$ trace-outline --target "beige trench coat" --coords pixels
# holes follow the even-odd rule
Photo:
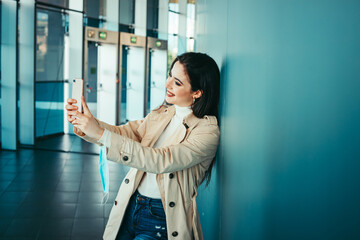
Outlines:
[[[131,167],[120,187],[115,201],[103,236],[105,240],[115,239],[121,224],[129,199],[138,187],[145,172],[157,173],[156,177],[166,215],[168,239],[186,240],[203,239],[202,231],[196,201],[198,187],[216,153],[220,134],[216,118],[212,116],[206,116],[202,119],[195,117],[192,113],[185,117],[182,124],[168,141],[167,147],[156,148],[152,147],[173,117],[175,113],[175,106],[167,107],[163,105],[160,109],[153,111],[141,120],[129,122],[120,126],[113,126],[97,120],[100,127],[108,129],[111,133],[111,146],[107,150],[107,158],[112,161],[120,163]],[[74,127],[74,133],[86,140],[93,143],[101,144],[94,139],[88,137],[78,129]]]

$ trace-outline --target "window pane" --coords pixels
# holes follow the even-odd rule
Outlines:
[[[41,9],[36,9],[36,52],[35,101],[35,113],[36,137],[46,136],[47,135],[64,132],[64,110],[63,106],[64,100],[64,79],[65,45],[65,39],[68,33],[68,27],[69,21],[66,13]]]
[[[105,0],[84,0],[84,12],[86,17],[90,18],[101,19],[105,19],[106,17],[106,7],[107,1]]]
[[[194,52],[194,42],[195,42],[193,38],[189,38],[188,40],[187,38],[187,52]]]
[[[44,82],[37,82],[35,86],[36,92],[36,110],[35,114],[36,118],[36,137],[39,137],[57,133],[64,133],[64,103],[64,84],[61,82],[46,83]]]
[[[179,7],[177,3],[169,3],[169,10],[168,29],[168,33],[171,34],[178,34],[179,22],[179,12],[178,14]],[[174,11],[176,12],[173,12]]]
[[[1,106],[2,102],[1,93],[1,59],[2,61],[1,56],[1,29],[2,25],[1,20],[1,15],[0,18],[0,130],[1,128]],[[2,4],[0,0],[0,2],[0,12],[1,14],[1,10]],[[0,143],[1,141],[1,130],[0,132]]]
[[[65,27],[67,23],[66,16],[58,12],[50,11],[41,9],[37,10],[36,43],[36,81],[54,81],[63,80],[64,72],[64,43]]]
[[[119,16],[120,24],[129,25],[135,24],[134,23],[135,5],[135,0],[120,0],[119,5]]]
[[[168,35],[168,68],[170,68],[171,64],[176,57],[177,57],[178,51],[178,36],[170,35]]]
[[[153,37],[156,38],[158,37],[158,27],[159,9],[159,0],[148,0],[147,3],[147,26],[147,36]]]
[[[64,8],[69,8],[69,0],[37,0],[37,2],[40,2],[53,5],[58,6]]]
[[[186,37],[191,38],[189,37],[194,37],[195,29],[195,4],[192,4],[188,3],[187,6],[187,30]]]
[[[172,11],[179,12],[179,4],[178,3],[174,3],[170,2],[169,5],[169,10]]]

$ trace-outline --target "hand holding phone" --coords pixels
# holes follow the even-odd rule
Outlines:
[[[83,79],[81,79],[75,78],[77,79],[73,79],[72,92],[72,99],[75,99],[77,102],[72,105],[74,105],[78,107],[78,111],[81,113],[83,113],[82,103],[81,98],[83,94]]]
[[[86,135],[92,138],[96,139],[100,139],[103,133],[104,133],[104,129],[100,127],[97,121],[93,116],[90,111],[86,103],[86,99],[82,96],[83,90],[83,79],[74,79],[72,83],[73,83],[72,90],[72,97],[67,100],[68,104],[64,107],[66,108],[68,117],[67,118],[70,123],[74,125],[74,129],[78,129],[75,131],[82,136]],[[76,99],[76,104],[75,102]]]

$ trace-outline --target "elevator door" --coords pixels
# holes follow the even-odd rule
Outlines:
[[[136,47],[126,47],[127,51],[126,58],[126,92],[126,121],[130,121],[142,119],[144,116],[144,107],[145,75],[145,53],[144,48]]]
[[[86,97],[86,101],[91,113],[94,115],[92,116],[98,117],[97,114],[97,88],[98,82],[97,84],[98,72],[98,43],[89,41],[88,44],[88,54],[87,63],[88,61],[87,73],[86,90],[87,92]]]
[[[150,104],[150,111],[149,112],[161,105],[165,98],[166,91],[165,87],[167,72],[167,50],[160,50],[154,49],[150,51],[150,76],[149,80],[150,90],[149,96]]]
[[[98,81],[97,88],[97,116],[100,120],[112,125],[116,125],[116,79],[117,57],[117,49],[116,45],[112,44],[106,44],[102,43],[98,48],[98,73],[97,77]]]

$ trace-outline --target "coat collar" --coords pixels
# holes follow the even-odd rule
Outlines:
[[[175,106],[171,105],[173,106],[168,106],[160,108],[157,115],[152,117],[151,130],[153,134],[147,135],[149,136],[142,140],[142,144],[146,146],[152,147],[158,139],[166,127],[172,119],[176,112]],[[182,142],[185,137],[187,132],[197,125],[201,119],[196,117],[193,113],[188,114],[183,120],[183,124],[176,130],[171,138],[166,142],[174,144]],[[156,121],[156,124],[153,122]]]
[[[183,119],[183,124],[185,127],[186,128],[192,128],[197,125],[200,121],[201,119],[196,117],[192,112]],[[163,113],[168,114],[172,117],[168,120],[170,121],[175,114],[176,112],[175,106],[173,105],[168,107],[163,110]]]

